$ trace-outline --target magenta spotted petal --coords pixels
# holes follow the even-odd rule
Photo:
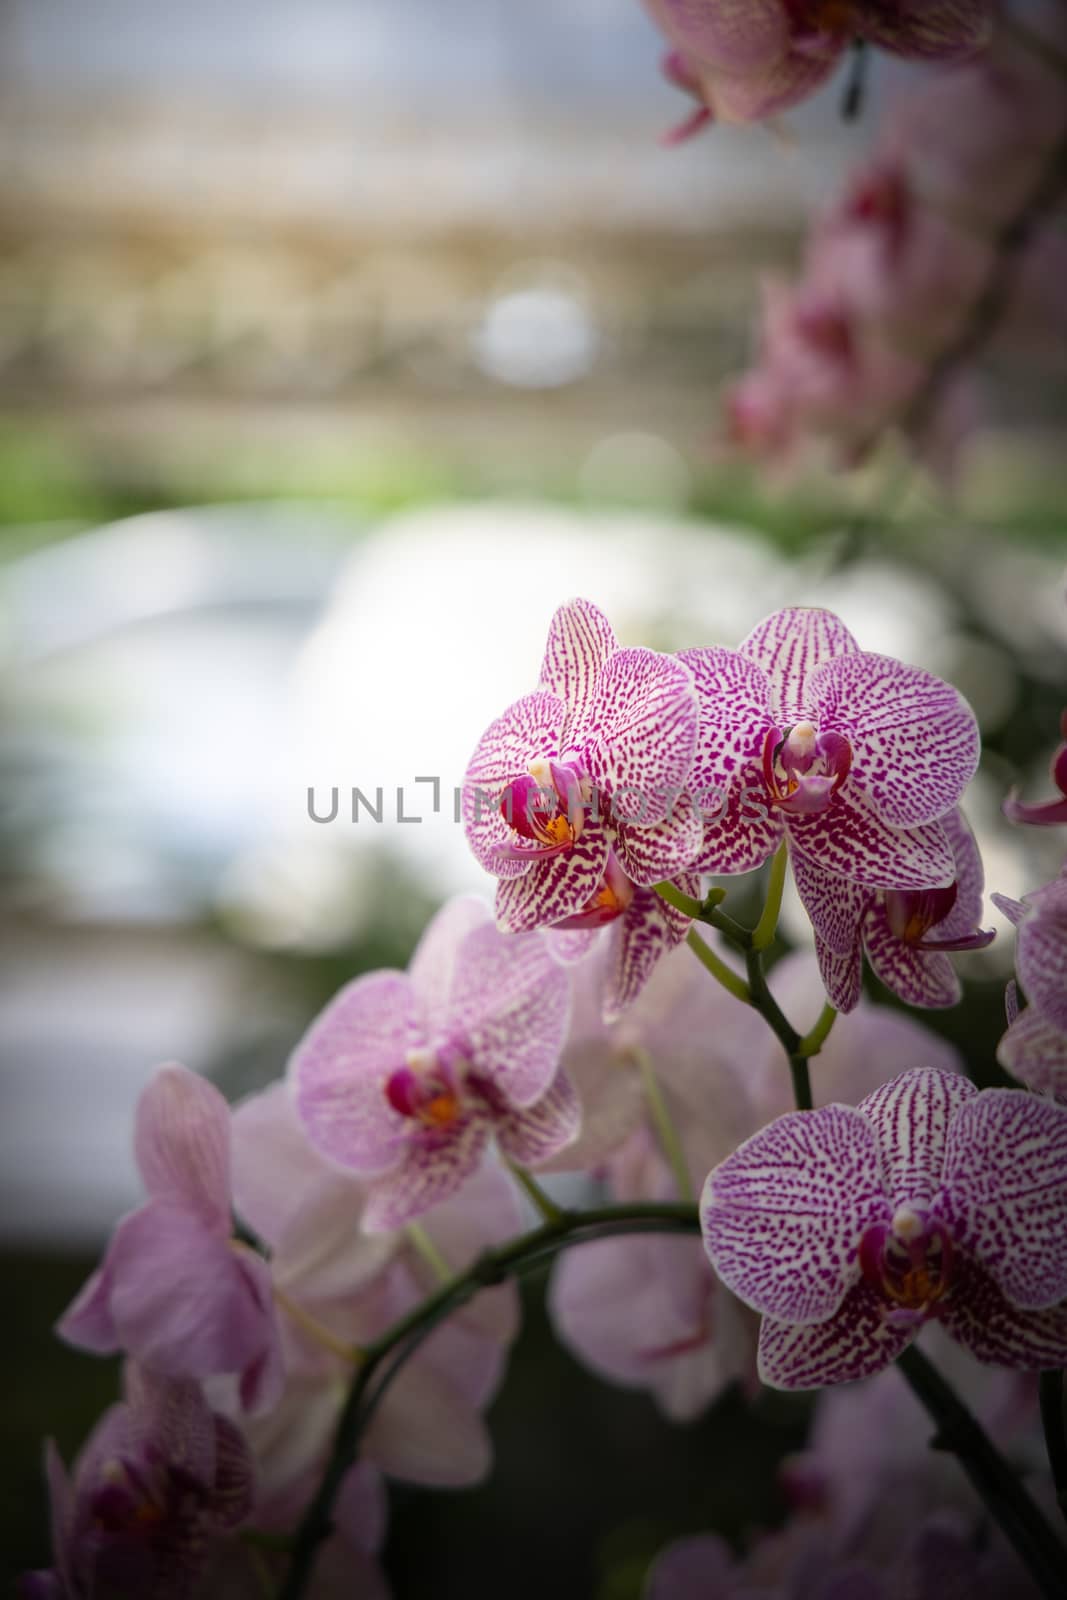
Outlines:
[[[1067,1299],[1067,1110],[1056,1104],[1010,1090],[990,1090],[972,1097],[953,1116],[947,1142],[938,1213],[945,1218],[954,1238],[989,1273],[1009,1300],[1020,1309],[1041,1311]]]
[[[580,743],[590,725],[599,676],[609,659],[619,648],[615,634],[603,613],[588,601],[577,599],[559,608],[552,619],[541,670],[541,688],[560,699],[567,708],[566,743]]]
[[[859,953],[863,916],[873,897],[873,890],[826,869],[819,860],[810,858],[801,849],[793,848],[790,853],[794,879],[799,896],[819,941],[832,953],[845,959]]]
[[[1067,1304],[1039,1311],[1022,1310],[1011,1302],[1000,1289],[993,1275],[964,1257],[955,1269],[953,1297],[945,1302],[940,1319],[946,1331],[980,1362],[1031,1372],[1067,1366]]]
[[[879,1086],[860,1102],[859,1109],[875,1130],[881,1154],[886,1193],[894,1210],[901,1206],[929,1207],[940,1186],[952,1119],[970,1102],[978,1098],[980,1091],[961,1073],[915,1069]]]
[[[498,885],[495,904],[498,927],[506,933],[523,933],[560,923],[583,912],[601,885],[608,863],[610,847],[606,830],[599,823],[587,822],[582,837],[564,853],[538,860],[522,876],[504,877]]]
[[[638,888],[626,912],[607,932],[609,951],[604,980],[603,1018],[606,1023],[616,1021],[637,999],[659,961],[686,939],[692,920],[651,890]],[[696,874],[682,874],[674,880],[675,886],[692,898],[699,898],[700,882]]]
[[[535,1167],[563,1152],[577,1138],[582,1118],[580,1101],[568,1076],[560,1070],[542,1096],[531,1105],[506,1112],[497,1119],[496,1132],[500,1148],[514,1160],[521,1164]]]
[[[1016,964],[1018,976],[1031,1006],[1057,1028],[1067,1031],[1067,875],[1061,875],[1058,879],[1025,897],[1026,910],[1017,934]]]
[[[761,1325],[758,1349],[758,1370],[761,1381],[771,1387],[783,1389],[814,1389],[871,1376],[896,1359],[912,1340],[915,1328],[886,1321],[883,1297],[862,1281],[851,1288],[833,1315],[815,1324],[804,1324],[765,1317]]]
[[[858,653],[858,645],[847,627],[831,612],[818,608],[785,608],[771,615],[753,629],[739,647],[740,654],[760,668],[769,684],[771,708],[777,721],[785,726],[810,717],[817,704],[811,681],[820,667],[834,658]]]
[[[513,834],[501,810],[501,799],[508,786],[538,761],[555,759],[560,753],[560,740],[567,714],[567,704],[555,694],[540,691],[518,700],[486,730],[470,761],[463,785],[462,808],[465,828],[470,845],[481,865],[501,878],[520,876],[530,869],[530,862],[503,854]]]
[[[598,791],[610,800],[610,814],[618,827],[628,823],[645,828],[663,821],[671,812],[673,801],[686,787],[693,764],[699,720],[699,705],[689,669],[678,659],[643,648],[617,650],[605,664],[598,678],[594,709],[590,712],[585,733],[591,737],[588,753],[588,771]]]
[[[809,692],[815,696],[816,714],[813,718],[821,730],[833,730],[848,740],[852,753],[850,785],[860,787],[877,814],[891,827],[907,828],[938,819],[955,806],[976,770],[980,745],[977,723],[972,710],[956,689],[920,669],[875,654],[849,654],[827,661],[810,681]]]
[[[791,849],[834,872],[873,889],[919,889],[950,885],[955,874],[952,850],[942,824],[935,822],[912,828],[892,828],[884,823],[863,794],[849,782],[826,811],[816,815],[790,818],[788,823]]]
[[[789,1113],[752,1137],[708,1176],[701,1203],[704,1238],[713,1266],[724,1283],[753,1309],[789,1323],[818,1323],[834,1312],[860,1277],[859,1242],[867,1228],[890,1218],[882,1181],[877,1142],[869,1121],[851,1107],[831,1106],[816,1114]]]
[[[405,1225],[455,1194],[479,1170],[493,1129],[487,1117],[472,1114],[465,1117],[455,1117],[446,1132],[435,1140],[409,1140],[405,1146],[399,1164],[372,1184],[363,1214],[362,1226],[369,1234],[386,1233]]]
[[[1067,1033],[1048,1022],[1032,1007],[1013,1018],[997,1049],[997,1061],[1012,1075],[1040,1094],[1047,1094],[1067,1105]]]

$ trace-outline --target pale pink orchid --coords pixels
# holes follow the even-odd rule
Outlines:
[[[987,43],[993,16],[989,0],[812,0],[645,0],[646,7],[672,47],[663,65],[669,80],[701,101],[701,109],[670,137],[675,143],[713,119],[746,122],[767,118],[811,96],[835,71],[849,45],[860,40],[900,56],[944,61],[969,56]]]
[[[687,650],[681,656],[693,672],[700,698],[701,728],[691,784],[706,811],[711,797],[728,799],[726,811],[709,822],[693,871],[739,873],[759,866],[786,839],[793,858],[872,889],[913,890],[947,888],[957,875],[952,850],[941,820],[953,810],[977,766],[980,739],[973,712],[957,690],[928,673],[884,656],[863,652],[839,618],[819,608],[787,608],[768,617],[751,632],[736,651],[721,647]]]
[[[798,853],[793,860],[797,890],[815,929],[816,952],[828,998],[840,1012],[852,1011],[860,999],[864,952],[877,978],[909,1005],[936,1009],[957,1004],[963,992],[948,953],[983,949],[996,935],[979,927],[983,904],[983,870],[975,838],[958,808],[941,820],[953,852],[956,876],[949,886],[918,890],[872,890],[826,871]]]
[[[68,1475],[52,1440],[45,1449],[51,1508],[54,1569],[25,1576],[19,1590],[29,1600],[91,1600],[104,1596],[151,1596],[153,1600],[197,1600],[217,1542],[246,1521],[253,1506],[253,1468],[246,1443],[232,1421],[211,1411],[196,1383],[159,1377],[129,1362],[125,1370],[125,1401],[111,1407],[99,1421]]]
[[[621,648],[606,617],[588,601],[576,600],[559,608],[551,622],[538,690],[514,703],[486,730],[470,761],[464,783],[463,806],[467,836],[478,861],[499,879],[495,908],[500,928],[514,933],[556,925],[596,927],[626,912],[631,885],[648,888],[685,870],[699,848],[702,823],[686,792],[697,737],[698,709],[691,674],[678,659],[644,648]]]
[[[463,896],[449,903],[427,926],[407,972],[371,972],[345,987],[312,1025],[294,1053],[289,1070],[297,1111],[310,1140],[324,1155],[368,1180],[363,1227],[386,1232],[418,1217],[456,1192],[478,1170],[491,1139],[515,1161],[531,1165],[556,1153],[576,1137],[580,1114],[576,1095],[558,1065],[569,1009],[569,979],[541,935],[505,936],[494,927],[487,906]]]
[[[121,1349],[145,1367],[172,1378],[205,1379],[222,1373],[238,1376],[242,1406],[250,1410],[270,1408],[279,1394],[282,1378],[279,1336],[268,1264],[233,1240],[230,1113],[222,1094],[205,1079],[177,1064],[160,1068],[139,1097],[133,1147],[149,1201],[118,1223],[102,1264],[61,1319],[56,1330],[69,1343],[104,1355]]]
[[[522,1231],[522,1218],[514,1183],[498,1165],[486,1161],[457,1194],[420,1217],[419,1232],[367,1233],[360,1227],[373,1187],[326,1160],[308,1141],[283,1083],[243,1102],[234,1113],[235,1198],[241,1214],[268,1246],[280,1309],[287,1376],[284,1393],[272,1412],[248,1422],[248,1436],[257,1458],[261,1488],[257,1523],[284,1528],[297,1516],[321,1469],[358,1352],[439,1285],[443,1272],[462,1272],[482,1251]],[[361,1459],[394,1477],[435,1485],[462,1485],[480,1480],[488,1470],[492,1450],[482,1414],[502,1378],[508,1346],[518,1330],[518,1299],[514,1285],[506,1284],[480,1293],[427,1339],[390,1386],[362,1441]]]

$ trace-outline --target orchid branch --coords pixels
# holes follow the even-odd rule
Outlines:
[[[990,1513],[1033,1576],[1041,1593],[1050,1600],[1063,1596],[1063,1575],[1067,1567],[1067,1553],[1012,1469],[958,1395],[914,1343],[897,1360],[900,1371],[937,1426],[933,1446],[953,1453]]]
[[[624,1206],[609,1206],[581,1212],[559,1210],[556,1218],[494,1250],[483,1253],[465,1272],[458,1274],[364,1349],[364,1358],[352,1380],[334,1436],[331,1452],[320,1483],[294,1536],[290,1563],[277,1600],[301,1600],[311,1576],[318,1549],[331,1532],[333,1505],[343,1479],[356,1455],[362,1433],[391,1376],[433,1330],[482,1290],[516,1276],[574,1243],[631,1232],[699,1233],[699,1214],[693,1204],[648,1202]],[[388,1361],[390,1365],[373,1393],[371,1382]]]

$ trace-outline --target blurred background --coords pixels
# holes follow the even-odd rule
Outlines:
[[[39,1441],[51,1432],[69,1458],[115,1390],[116,1368],[60,1348],[48,1331],[139,1188],[129,1147],[133,1101],[156,1062],[177,1057],[237,1095],[278,1075],[307,1021],[340,983],[366,967],[405,962],[430,909],[457,887],[487,888],[454,823],[452,795],[479,732],[507,701],[531,687],[551,611],[574,593],[602,604],[626,641],[669,647],[738,640],[768,610],[797,600],[833,606],[869,648],[890,651],[952,679],[976,705],[987,749],[971,805],[992,888],[1018,895],[1057,869],[1056,841],[1009,831],[998,804],[1012,781],[1041,788],[1067,677],[1062,393],[1002,358],[983,369],[983,423],[969,438],[950,492],[916,475],[881,517],[883,463],[839,480],[812,470],[785,481],[734,462],[716,442],[718,392],[750,354],[760,273],[797,260],[805,222],[864,149],[908,70],[877,62],[861,119],[842,121],[840,82],[773,131],[723,128],[676,151],[657,143],[680,107],[655,70],[661,45],[636,1],[237,0],[148,7],[140,0],[0,0],[0,1200],[6,1398],[0,1464],[0,1544],[13,1571],[48,1559]],[[667,1536],[709,1524],[731,1534],[777,1515],[768,1466],[802,1437],[803,1414],[768,1397],[751,1428],[731,1395],[693,1428],[669,1428],[646,1397],[606,1389],[553,1346],[532,1285],[527,1326],[492,1417],[499,1466],[490,1485],[461,1494],[397,1493],[386,1562],[400,1597],[484,1593],[493,1573],[516,1595],[634,1600],[647,1557]],[[1012,945],[1004,939],[966,963],[971,1004],[933,1021],[990,1080]]]

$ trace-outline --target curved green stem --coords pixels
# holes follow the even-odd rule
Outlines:
[[[990,1513],[1033,1576],[1042,1595],[1049,1600],[1063,1600],[1067,1553],[1019,1479],[959,1397],[919,1348],[912,1343],[898,1359],[898,1367],[937,1426],[933,1447],[953,1452]]]
[[[824,1005],[819,1017],[808,1033],[803,1036],[797,1050],[797,1054],[806,1058],[818,1054],[830,1032],[838,1015],[837,1011],[828,1000]]]
[[[520,1165],[505,1157],[506,1165],[531,1201],[544,1223],[549,1225],[558,1223],[564,1216],[563,1212],[528,1171]]]
[[[699,920],[704,909],[701,902],[678,889],[675,884],[668,880],[653,886],[656,894],[677,910],[694,920]]]
[[[335,1433],[325,1472],[293,1538],[291,1560],[277,1600],[300,1600],[310,1579],[318,1549],[331,1531],[333,1505],[341,1484],[356,1455],[361,1434],[369,1415],[367,1403],[372,1379],[391,1357],[395,1358],[370,1400],[371,1407],[380,1399],[385,1382],[431,1331],[483,1289],[499,1284],[573,1243],[625,1233],[648,1231],[695,1234],[700,1230],[697,1209],[692,1204],[650,1203],[604,1207],[582,1212],[558,1211],[558,1217],[496,1249],[485,1252],[468,1269],[435,1292],[366,1348],[365,1357],[352,1381]]]
[[[703,940],[695,928],[691,928],[687,935],[687,943],[713,977],[730,993],[736,998],[746,1003],[750,1003],[750,993],[745,980],[732,970]]]
[[[638,1067],[650,1116],[663,1153],[671,1169],[680,1199],[691,1202],[695,1200],[689,1169],[680,1137],[663,1095],[650,1055],[647,1050],[637,1047],[631,1052]]]
[[[765,949],[774,940],[780,913],[788,859],[787,846],[784,842],[772,858],[766,901],[758,922],[751,935],[751,947],[759,952]]]

